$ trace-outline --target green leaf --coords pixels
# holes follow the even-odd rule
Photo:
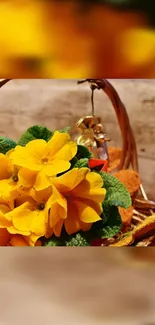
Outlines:
[[[0,153],[6,154],[8,151],[16,147],[16,142],[8,138],[1,136],[0,137]]]
[[[106,206],[106,211],[103,212],[103,222],[104,220],[104,213],[106,217],[107,214],[108,216],[108,217],[105,224],[104,224],[102,228],[97,231],[98,238],[102,238],[100,239],[106,238],[110,238],[114,236],[120,232],[122,227],[122,222],[121,217],[119,213],[118,208],[115,206]]]
[[[58,238],[53,235],[51,238],[47,239],[43,239],[43,246],[47,246],[51,247],[56,246],[88,246],[90,245],[88,240],[87,239],[87,234],[85,233],[80,232],[70,236],[65,233],[66,234],[62,234],[60,238]]]
[[[105,199],[105,201],[108,205],[113,206],[119,206],[124,208],[128,208],[130,207],[132,203],[130,195],[128,191],[124,185],[115,177],[105,172],[99,172],[104,182],[103,186],[106,190],[107,191]]]
[[[51,238],[47,239],[43,239],[43,246],[47,246],[51,247],[56,246],[65,246],[65,244],[61,239],[56,237],[53,235]]]
[[[92,154],[88,149],[87,147],[80,145],[78,145],[78,150],[76,156],[78,159],[87,158],[88,159],[92,158],[93,155]]]
[[[90,245],[86,237],[87,237],[86,234],[87,233],[77,233],[74,235],[67,238],[69,239],[65,241],[66,245],[66,246],[70,247],[68,246],[90,246]]]
[[[81,158],[83,159],[79,159],[74,166],[74,168],[78,168],[89,167],[88,164],[88,159],[86,158]]]
[[[69,133],[71,128],[69,126],[67,127],[62,130],[57,130],[61,133]]]
[[[42,139],[46,141],[49,141],[53,135],[53,132],[49,130],[45,127],[43,126],[37,125],[28,129],[21,137],[18,144],[22,146],[24,146],[29,142],[36,139]]]
[[[109,217],[110,219],[110,215],[111,209],[110,211],[111,206],[107,203],[109,202],[103,201],[102,205],[103,211],[101,215],[102,221],[102,225],[105,225],[108,221]]]

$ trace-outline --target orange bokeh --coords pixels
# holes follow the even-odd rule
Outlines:
[[[96,78],[102,77],[111,78],[151,78],[155,77],[155,65],[154,61],[155,49],[155,30],[149,27],[145,14],[117,10],[106,5],[94,5],[82,10],[77,1],[45,1],[25,0],[21,2],[17,0],[0,0],[0,7],[0,73],[1,77],[6,78],[76,78],[84,78],[90,76]]]

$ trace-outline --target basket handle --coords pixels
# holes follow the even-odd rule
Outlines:
[[[126,109],[119,96],[117,92],[108,80],[104,79],[86,79],[84,80],[80,81],[77,83],[89,82],[90,86],[95,90],[95,88],[99,90],[103,90],[109,98],[112,104],[116,114],[118,122],[121,132],[123,144],[122,147],[122,154],[119,165],[117,166],[118,170],[124,169],[128,169],[131,163],[133,169],[138,172],[138,162],[137,149],[135,140]]]
[[[9,81],[12,79],[0,79],[0,88],[4,85]]]

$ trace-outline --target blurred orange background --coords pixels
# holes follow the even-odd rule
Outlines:
[[[121,6],[109,5],[112,1],[104,0],[97,4],[91,1],[78,0],[66,1],[47,1],[23,0],[22,2],[18,0],[0,0],[0,74],[1,78],[84,78],[90,76],[93,78],[155,78],[155,31],[154,26],[150,25],[149,17],[144,11],[140,10],[122,9]]]

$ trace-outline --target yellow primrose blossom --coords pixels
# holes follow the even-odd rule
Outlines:
[[[51,206],[49,220],[49,225],[53,231],[54,234],[58,237],[60,236],[63,224],[64,224],[67,233],[72,234],[80,230],[89,230],[94,222],[101,220],[100,216],[102,212],[102,203],[105,197],[106,191],[103,187],[103,181],[100,175],[94,172],[90,172],[89,168],[82,168],[80,169],[74,168],[61,176],[53,179],[52,181],[54,185],[58,191],[61,195],[60,199],[54,202]]]
[[[77,151],[77,147],[76,143],[70,140],[69,134],[56,131],[50,140],[47,142],[41,139],[35,140],[30,141],[25,147],[20,146],[16,146],[16,148],[10,154],[10,158],[13,164],[25,169],[21,176],[20,173],[20,180],[24,182],[26,186],[26,182],[29,172],[29,170],[37,173],[41,172],[41,174],[45,181],[45,176],[54,176],[67,170],[70,168],[70,160],[76,155]],[[41,190],[40,185],[40,181],[38,181],[36,186],[38,190]],[[46,179],[47,185],[49,186],[48,178]]]
[[[37,172],[30,170],[25,169],[27,168],[20,168],[13,164],[10,158],[11,154],[13,153],[15,149],[11,149],[5,154],[7,155],[1,154],[0,155],[0,164],[1,168],[0,175],[0,180],[3,179],[9,179],[9,184],[19,185],[18,187],[22,186],[27,187],[29,188],[33,186],[36,181],[37,177]],[[44,181],[45,183],[45,178]]]
[[[5,228],[10,234],[15,235],[19,234],[25,237],[30,245],[30,246],[34,246],[34,244],[39,237],[45,236],[48,229],[48,219],[49,211],[52,205],[52,202],[57,199],[57,192],[55,188],[51,186],[46,189],[37,192],[33,188],[29,190],[21,189],[20,194],[18,198],[16,198],[16,206],[13,210],[9,211],[5,211],[0,208],[0,228]]]
[[[9,227],[12,227],[12,222],[11,222],[5,217],[9,212],[13,211],[14,207],[13,202],[8,202],[8,204],[2,203],[4,204],[0,204],[0,246],[36,246],[40,245],[39,238],[41,236],[36,236],[32,234],[28,236],[25,236],[17,234],[12,234],[8,232]]]

